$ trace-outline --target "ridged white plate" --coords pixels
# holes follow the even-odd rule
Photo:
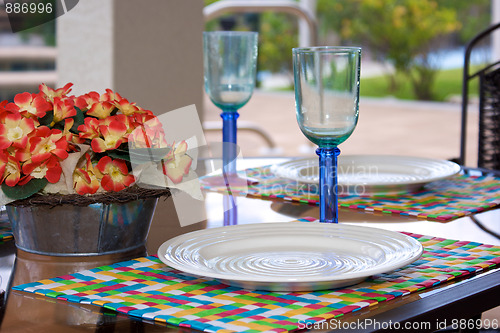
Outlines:
[[[372,275],[391,271],[409,264],[419,258],[423,250],[421,244],[414,239],[401,233],[368,227],[340,224],[296,222],[288,223],[268,223],[239,225],[194,231],[171,239],[161,245],[157,254],[165,264],[189,275],[210,278],[232,286],[255,290],[293,291],[318,290],[336,288],[358,283]]]
[[[428,183],[450,177],[461,171],[460,165],[449,161],[416,157],[383,155],[340,155],[338,162],[338,181],[340,194],[395,194],[416,191]],[[272,166],[271,170],[276,176],[307,184],[319,184],[319,178],[318,158],[303,158],[289,161]]]

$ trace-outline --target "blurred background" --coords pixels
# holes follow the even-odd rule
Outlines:
[[[191,37],[201,33],[193,30],[193,23],[202,30],[248,30],[259,31],[258,86],[250,102],[241,109],[239,141],[243,156],[301,156],[314,154],[314,149],[300,132],[295,122],[291,49],[300,45],[353,45],[362,47],[363,52],[359,125],[351,138],[340,147],[344,154],[402,154],[449,159],[458,156],[463,62],[465,45],[475,35],[495,22],[498,0],[323,0],[267,1],[276,4],[293,3],[309,15],[317,30],[311,38],[311,27],[301,17],[276,7],[265,10],[216,9],[223,2],[257,7],[263,0],[206,0],[190,8],[197,14],[175,24],[181,29],[193,31]],[[131,26],[151,25],[151,29],[162,30],[160,21],[146,22],[141,12],[153,13],[138,5],[139,1],[75,1],[73,10],[55,19],[57,10],[43,15],[44,24],[33,23],[34,16],[5,14],[5,5],[0,12],[0,98],[11,100],[16,93],[27,91],[36,92],[39,83],[44,82],[54,87],[69,81],[77,83],[84,75],[89,76],[86,63],[91,61],[104,63],[121,73],[118,67],[141,68],[145,61],[141,58],[127,58],[126,65],[122,64],[125,53],[117,51],[122,14]],[[201,102],[193,98],[205,126],[208,141],[221,140],[219,110],[202,94]],[[478,66],[491,60],[498,47],[494,38],[485,41],[473,54],[473,63]],[[93,25],[112,31],[112,55],[100,48],[89,48],[87,44],[103,36],[92,33]],[[98,79],[119,92],[124,78],[112,73],[112,79]],[[183,42],[164,35],[161,40],[151,38],[150,44],[176,45]],[[203,91],[200,65],[186,69],[196,73],[196,82]],[[470,138],[477,134],[477,119],[470,117]],[[144,100],[137,87],[124,87],[125,91]],[[165,82],[176,76],[167,67],[162,74]],[[156,82],[142,88],[160,91],[164,88]],[[123,14],[125,6],[140,8],[135,14]],[[475,85],[471,89],[470,103],[477,103]],[[181,16],[172,9],[181,1],[168,1],[173,15]],[[61,11],[61,0],[52,0],[54,7]],[[474,157],[475,143],[471,138],[470,157]],[[77,50],[67,51],[79,44],[87,53]],[[13,21],[21,30],[14,33],[11,29]],[[201,43],[201,37],[189,40],[191,44]],[[73,67],[82,68],[80,72],[71,72]],[[153,52],[151,46],[142,52]],[[201,61],[201,55],[196,55],[195,61]],[[62,1],[63,7],[68,6],[68,1]],[[198,47],[191,52],[200,52]]]

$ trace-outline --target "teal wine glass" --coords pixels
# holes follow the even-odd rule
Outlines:
[[[315,151],[319,157],[320,222],[338,222],[337,173],[337,158],[340,152],[337,146],[346,140],[352,133],[357,123],[358,113],[361,49],[357,47],[327,47],[293,48],[293,64],[295,88],[296,114],[299,126],[304,135],[312,142],[320,147]]]
[[[235,179],[238,179],[236,171],[237,144],[237,126],[238,110],[247,103],[252,95],[255,86],[256,76],[257,49],[258,33],[253,32],[214,31],[214,32],[203,32],[204,62],[204,81],[205,89],[212,102],[222,110],[221,117],[223,121],[223,172],[226,185],[231,177],[230,183],[235,184]]]

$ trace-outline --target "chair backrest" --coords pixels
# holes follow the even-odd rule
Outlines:
[[[478,167],[487,169],[500,170],[500,61],[494,61],[471,74],[470,73],[470,65],[471,55],[474,48],[481,41],[488,37],[494,31],[500,27],[500,23],[490,26],[490,27],[473,38],[468,44],[465,52],[463,78],[462,101],[462,118],[461,131],[460,154],[459,163],[463,165],[465,161],[466,149],[466,133],[468,105],[469,81],[477,78],[479,81],[479,123],[478,148]]]

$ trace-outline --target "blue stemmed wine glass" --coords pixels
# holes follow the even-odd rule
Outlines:
[[[222,110],[221,117],[223,121],[223,178],[220,185],[238,185],[243,182],[245,186],[253,181],[239,178],[236,170],[237,144],[237,119],[239,115],[238,110],[248,102],[254,90],[256,77],[257,48],[258,32],[213,31],[215,32],[203,32],[204,64],[204,81],[205,89],[212,102]]]
[[[337,158],[340,152],[337,146],[346,140],[352,133],[357,123],[358,113],[361,49],[357,47],[325,47],[296,48],[292,49],[295,88],[296,114],[299,126],[304,135],[312,142],[319,146],[316,152],[319,158],[320,222],[331,222],[338,223],[337,172]]]

